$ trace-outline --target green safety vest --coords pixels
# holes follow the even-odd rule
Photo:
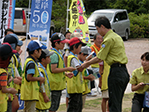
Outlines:
[[[51,70],[51,64],[48,64],[47,67],[47,72],[50,84],[51,91],[54,90],[62,90],[66,88],[66,80],[64,72],[58,73],[52,73]],[[54,51],[58,56],[58,63],[57,68],[64,68],[64,62],[60,55],[56,52],[57,51],[51,50]]]
[[[69,94],[78,93],[83,93],[85,90],[85,86],[83,82],[84,81],[82,75],[81,71],[80,73],[79,71],[77,75],[72,77],[71,79],[69,78],[67,78],[67,90]],[[79,63],[79,59],[73,55],[69,55],[67,59],[68,59],[67,64],[68,67],[72,66],[71,65],[71,61],[74,57],[75,58],[78,60]]]
[[[37,65],[33,59],[31,58],[27,58],[25,62],[24,69],[23,71],[25,72],[22,74],[22,78],[21,91],[21,100],[39,100],[39,86],[40,86],[38,81],[27,81],[27,76],[26,75],[28,74],[25,74],[27,64],[29,63],[27,62],[33,61],[35,64],[35,73],[33,77],[39,77],[39,72],[37,66]]]

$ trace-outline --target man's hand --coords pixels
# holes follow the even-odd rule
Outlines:
[[[85,69],[83,68],[87,68],[89,65],[88,66],[87,62],[83,62],[85,63],[81,64],[81,66],[79,66],[78,65],[77,70],[81,72]]]
[[[144,87],[146,84],[142,82],[138,84],[139,88],[142,87]]]

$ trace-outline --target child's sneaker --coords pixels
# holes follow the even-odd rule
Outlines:
[[[91,92],[86,95],[93,97],[97,96],[97,92],[96,94],[92,89]]]

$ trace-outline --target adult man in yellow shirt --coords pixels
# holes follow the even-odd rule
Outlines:
[[[92,64],[101,62],[102,60],[106,61],[109,66],[111,67],[110,72],[108,79],[109,95],[109,108],[110,112],[121,112],[122,110],[122,100],[124,93],[125,90],[129,81],[129,75],[127,71],[126,65],[128,61],[125,51],[124,43],[123,42],[122,38],[111,30],[111,26],[109,20],[104,16],[100,17],[98,17],[95,22],[95,25],[97,30],[100,35],[104,37],[103,39],[102,46],[96,57],[82,64],[78,69],[83,69]]]

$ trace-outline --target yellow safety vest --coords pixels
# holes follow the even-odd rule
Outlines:
[[[1,89],[0,91],[0,112],[4,112],[7,111],[7,101],[8,97],[7,97],[6,93],[2,93]],[[5,73],[7,73],[5,69],[1,68],[0,69],[0,74]]]
[[[66,88],[66,81],[64,72],[58,73],[52,73],[51,70],[51,64],[48,64],[47,67],[47,72],[49,79],[51,91],[54,90],[62,90]],[[60,55],[56,52],[57,51],[51,50],[54,51],[58,56],[58,61],[59,59],[58,63],[57,68],[64,68],[64,62]]]
[[[92,64],[91,67],[94,68],[99,68],[99,64],[97,62],[96,64]],[[93,47],[95,51],[96,55],[97,55],[99,51],[98,51],[94,45],[90,46]]]
[[[104,70],[102,76],[102,82],[101,91],[109,89],[108,88],[108,78],[110,70],[110,66],[104,61]]]
[[[85,88],[85,92],[84,90],[83,95],[90,93],[90,89],[88,85],[91,84],[88,82],[90,81],[86,79],[83,81]],[[82,75],[85,76],[86,76],[87,72],[86,74],[86,70],[85,68],[82,72]]]
[[[83,81],[82,73],[80,72],[79,71],[77,75],[72,77],[71,79],[69,78],[67,78],[67,88],[68,94],[79,93],[83,93],[85,91],[85,87]],[[68,59],[67,64],[68,67],[72,66],[71,65],[71,61],[74,57],[75,58],[78,60],[79,63],[79,59],[73,55],[69,55],[67,59]]]
[[[38,81],[27,81],[27,76],[26,75],[28,74],[25,74],[26,68],[26,67],[29,61],[30,62],[31,61],[35,63],[35,72],[34,77],[39,77],[39,72],[37,66],[37,65],[33,59],[31,58],[27,58],[25,62],[24,69],[23,71],[25,72],[22,74],[22,78],[21,91],[21,100],[39,100],[39,86],[40,86]]]
[[[21,61],[20,62],[19,64],[18,59],[15,54],[14,56],[13,54],[13,60],[16,67],[21,77],[22,75],[22,66]],[[19,57],[20,60],[22,59]]]
[[[19,64],[19,63],[15,54],[12,56],[13,62],[14,75],[16,78],[15,72],[16,74],[15,66],[18,70]],[[17,84],[14,84],[14,88],[17,90],[20,90],[21,86]]]
[[[49,102],[45,103],[44,100],[43,96],[41,92],[39,92],[39,101],[36,102],[36,108],[40,110],[45,110],[50,108],[51,104],[51,102]],[[45,90],[46,95],[50,97],[50,92],[47,80],[45,72],[43,68],[42,67],[38,67],[41,72],[42,73],[43,73],[45,80],[44,84]]]
[[[14,78],[15,76],[15,68],[14,57],[13,57],[15,54],[13,54],[13,56],[12,57],[8,66],[8,74]],[[15,88],[17,91],[19,89],[19,85],[15,84],[14,83],[13,79],[9,84],[10,85],[6,87],[9,88]],[[7,94],[7,96],[11,96],[11,102],[13,99],[13,95],[11,94]]]

